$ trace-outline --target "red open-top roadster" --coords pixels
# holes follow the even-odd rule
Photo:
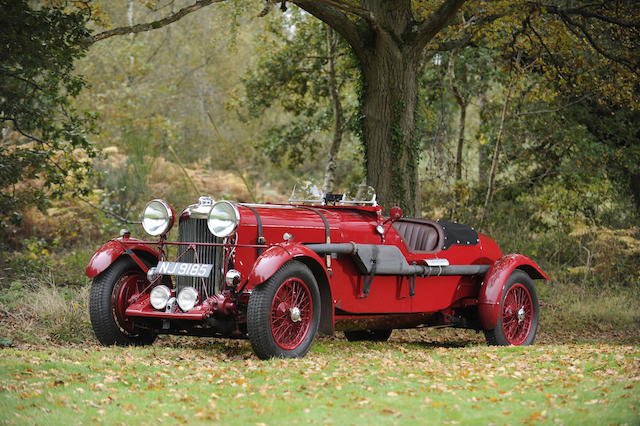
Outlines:
[[[428,326],[447,326],[483,330],[490,345],[532,345],[537,331],[539,310],[533,279],[549,279],[531,259],[519,254],[503,255],[495,241],[471,228],[457,223],[403,217],[400,208],[391,208],[389,217],[382,216],[374,194],[363,188],[357,196],[318,193],[301,196],[293,194],[292,204],[245,204],[200,197],[199,202],[184,209],[178,217],[179,233],[178,242],[165,239],[175,220],[175,212],[167,202],[153,199],[145,208],[141,222],[146,232],[159,238],[156,242],[133,239],[127,231],[102,246],[92,257],[85,272],[94,279],[90,297],[90,317],[97,338],[103,345],[150,345],[159,333],[207,336],[248,337],[259,358],[304,356],[318,332],[329,334],[341,329],[349,340],[387,340],[394,329]],[[177,256],[169,260],[168,251],[177,245]]]

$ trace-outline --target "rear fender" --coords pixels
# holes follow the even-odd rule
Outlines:
[[[158,261],[160,255],[157,251],[147,245],[136,243],[140,241],[133,238],[122,239],[124,238],[117,238],[106,243],[96,251],[89,261],[85,271],[86,275],[90,278],[94,278],[105,270],[123,254],[129,255],[141,268],[145,274],[148,270],[148,266],[143,259]],[[126,240],[126,244],[122,243]]]
[[[316,279],[319,288],[321,299],[321,315],[319,327],[319,331],[324,334],[333,334],[334,328],[333,301],[328,272],[323,260],[314,252],[302,244],[294,243],[284,243],[284,244],[273,246],[266,250],[256,261],[253,268],[248,277],[245,288],[250,290],[263,283],[272,276],[287,262],[293,260],[299,261],[305,264],[311,271]]]
[[[504,286],[508,278],[514,270],[518,269],[524,271],[533,279],[542,279],[549,280],[548,276],[534,261],[523,255],[517,254],[508,254],[497,260],[491,267],[485,276],[479,292],[478,303],[478,312],[481,325],[484,330],[490,330],[496,327],[500,312],[500,304],[502,297]]]

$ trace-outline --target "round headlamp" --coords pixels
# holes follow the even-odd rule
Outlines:
[[[207,222],[208,228],[216,237],[222,238],[231,235],[236,229],[240,221],[240,214],[236,207],[231,203],[227,201],[219,201],[213,205],[210,211]]]
[[[153,307],[158,310],[162,310],[166,307],[168,302],[171,297],[171,290],[167,286],[163,285],[158,285],[151,291],[150,296],[150,302]]]
[[[144,209],[142,217],[142,226],[147,233],[153,236],[157,236],[166,234],[170,230],[173,225],[175,216],[172,207],[164,200],[155,199],[149,202]]]
[[[187,312],[191,310],[197,304],[199,297],[199,293],[195,288],[191,287],[186,287],[180,291],[177,298],[177,302],[180,308],[183,312]]]

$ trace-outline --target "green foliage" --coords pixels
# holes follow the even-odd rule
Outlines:
[[[279,113],[279,123],[268,127],[264,137],[259,142],[264,151],[274,163],[292,168],[299,166],[319,152],[334,129],[335,119],[330,93],[331,88],[327,69],[329,57],[327,26],[296,11],[292,11],[285,19],[274,18],[268,27],[268,31],[263,37],[266,54],[260,58],[256,66],[245,75],[243,82],[246,92],[246,107],[251,117],[257,119],[270,110]],[[339,93],[346,118],[345,129],[352,130],[357,105],[351,94],[356,73],[356,65],[347,45],[340,41],[333,59],[336,63],[336,77]]]
[[[307,118],[294,117],[289,123],[282,125],[269,128],[262,143],[265,154],[275,163],[292,167],[303,164],[308,156],[314,156],[318,153],[319,144],[316,139],[319,132],[323,130],[322,123],[317,123],[323,119],[321,118],[315,122]]]
[[[68,190],[86,195],[87,187],[82,185],[90,168],[85,158],[96,155],[85,135],[96,116],[76,111],[70,104],[70,99],[77,96],[86,85],[83,78],[73,73],[74,61],[85,54],[80,42],[90,34],[87,26],[88,14],[82,10],[67,12],[61,7],[34,8],[24,0],[1,0],[0,5],[0,45],[4,46],[0,56],[0,124],[2,128],[0,143],[0,230],[10,224],[18,224],[25,206],[34,205],[43,208],[51,197],[59,197]]]
[[[0,289],[13,283],[22,283],[26,285],[31,281],[36,283],[44,282],[44,276],[50,285],[71,286],[79,286],[86,281],[84,270],[92,252],[83,248],[63,246],[63,241],[59,239],[50,242],[42,238],[31,238],[23,239],[23,249],[12,253],[7,259],[3,268],[6,274],[0,282]],[[4,303],[10,301],[16,294],[4,295]],[[8,285],[6,280],[12,280]]]

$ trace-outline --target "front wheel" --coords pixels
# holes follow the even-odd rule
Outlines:
[[[509,277],[505,285],[500,305],[500,312],[497,325],[494,329],[484,331],[486,339],[488,344],[501,346],[514,345],[531,345],[534,341],[538,327],[539,313],[539,305],[533,280],[524,271],[516,270]]]
[[[126,346],[134,345],[139,346],[152,344],[158,335],[155,331],[138,328],[131,319],[125,315],[126,308],[131,297],[142,292],[148,284],[146,276],[133,260],[129,256],[119,258],[103,272],[94,279],[90,294],[89,307],[90,318],[93,329],[98,340],[102,345],[109,346],[113,345]]]
[[[310,348],[317,331],[320,317],[320,296],[316,280],[309,268],[298,261],[290,261],[283,266],[270,278],[262,284],[254,288],[249,299],[247,314],[247,325],[248,337],[257,356],[262,359],[277,357],[284,358],[294,358],[304,356]]]

